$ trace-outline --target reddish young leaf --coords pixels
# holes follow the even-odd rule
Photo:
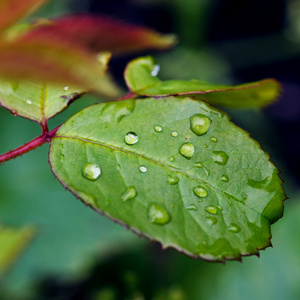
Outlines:
[[[35,10],[40,6],[48,1],[49,0],[0,0],[0,31],[3,31],[18,21],[22,18]]]
[[[65,38],[72,39],[77,43],[88,48],[90,51],[109,51],[113,53],[123,53],[148,49],[165,49],[174,45],[176,41],[174,35],[162,35],[150,29],[138,26],[126,24],[117,20],[97,16],[83,15],[75,15],[56,19],[49,23],[43,24],[21,37],[22,40],[27,41],[31,41],[39,39],[42,36],[51,39],[59,39],[64,40]]]

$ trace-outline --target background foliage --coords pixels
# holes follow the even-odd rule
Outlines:
[[[0,175],[0,222],[10,226],[37,225],[36,238],[15,266],[0,283],[0,299],[168,299],[172,300],[191,299],[269,299],[300,299],[299,271],[300,258],[299,217],[300,142],[297,138],[300,125],[300,91],[298,71],[300,62],[299,1],[242,1],[169,0],[57,1],[53,0],[39,12],[40,16],[55,16],[72,11],[82,11],[112,15],[129,22],[146,25],[162,32],[176,32],[181,41],[178,47],[169,52],[151,53],[161,64],[160,79],[197,79],[222,84],[238,84],[273,76],[283,83],[284,89],[280,101],[263,110],[229,110],[235,122],[250,132],[251,136],[259,141],[264,149],[272,155],[272,159],[282,172],[281,176],[285,181],[285,188],[290,199],[285,202],[285,217],[274,225],[272,242],[274,246],[261,253],[261,258],[245,258],[243,263],[229,262],[225,265],[208,263],[183,256],[172,250],[162,251],[159,245],[152,245],[87,208],[55,181],[47,163],[48,150],[45,146],[1,166]],[[5,152],[26,142],[40,134],[40,128],[33,122],[12,116],[7,110],[0,108],[1,139],[0,152]],[[70,115],[89,104],[100,100],[85,95],[67,111],[50,121],[52,127],[61,123]],[[123,86],[123,69],[131,56],[112,59],[111,66],[114,77]]]

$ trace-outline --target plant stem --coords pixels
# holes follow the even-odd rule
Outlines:
[[[29,142],[20,147],[17,148],[1,155],[0,156],[0,163],[3,163],[7,161],[15,158],[24,154],[41,146],[46,143],[49,143],[59,128],[60,126],[57,127],[50,132],[44,132],[43,134]]]

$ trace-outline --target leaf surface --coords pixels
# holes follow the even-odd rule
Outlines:
[[[179,80],[160,81],[156,76],[158,72],[159,67],[152,57],[142,57],[134,60],[128,64],[125,73],[125,78],[128,88],[134,93],[144,96],[150,96],[163,97],[172,95],[175,96],[189,96],[197,99],[204,100],[214,105],[219,105],[223,106],[240,108],[247,107],[262,107],[271,103],[279,96],[281,89],[280,85],[275,79],[268,79],[236,86],[218,85],[214,85],[204,82],[196,80],[187,81]]]
[[[203,102],[184,98],[169,97],[158,101],[153,99],[124,101],[120,103],[111,103],[96,105],[83,110],[67,121],[60,129],[51,144],[50,159],[53,171],[62,183],[85,202],[95,209],[103,212],[109,217],[152,239],[160,241],[164,247],[172,246],[191,255],[213,260],[238,259],[242,255],[255,254],[260,250],[270,245],[270,224],[282,216],[284,194],[277,169],[269,161],[268,155],[242,130],[230,122],[227,115],[212,108]],[[206,128],[193,126],[202,123],[204,117]]]
[[[18,229],[7,227],[2,227],[1,225],[0,230],[0,279],[8,269],[13,264],[28,245],[35,233],[35,230],[31,227],[25,227]]]

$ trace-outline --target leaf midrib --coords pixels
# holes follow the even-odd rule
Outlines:
[[[248,206],[237,198],[230,194],[224,192],[217,187],[214,186],[207,182],[197,178],[191,176],[180,170],[164,164],[145,156],[114,146],[106,144],[103,144],[96,141],[82,138],[78,137],[74,137],[70,136],[70,137],[62,135],[57,135],[52,138],[60,138],[71,139],[81,141],[86,143],[90,143],[107,148],[125,153],[129,155],[132,155],[136,157],[145,159],[155,164],[157,164],[172,171],[180,173],[185,176],[189,178],[205,184],[215,191],[220,193],[224,195],[224,197],[228,197],[229,196],[236,201],[241,204],[250,209],[256,213],[264,217],[270,221],[270,219],[259,212],[253,208]]]

